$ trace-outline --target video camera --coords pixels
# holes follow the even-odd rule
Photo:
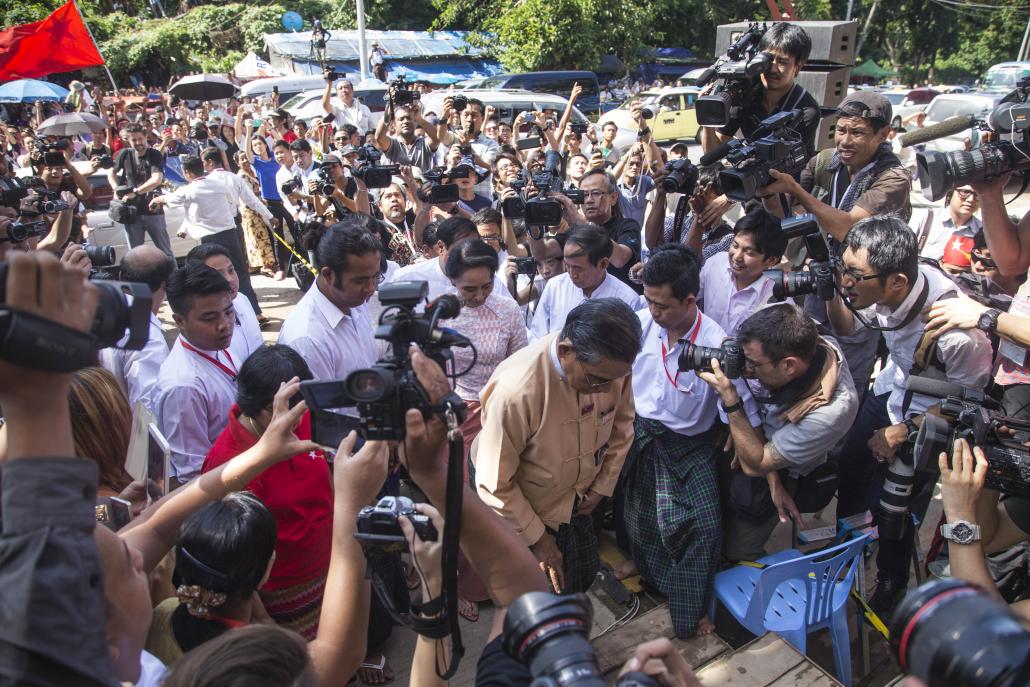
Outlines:
[[[48,167],[55,166],[63,166],[67,163],[63,152],[69,148],[69,140],[61,138],[56,141],[50,141],[45,138],[37,138],[35,141],[35,150],[30,157],[32,161]]]
[[[446,370],[446,362],[453,359],[452,346],[475,348],[467,338],[451,329],[438,326],[439,320],[454,318],[460,313],[460,304],[456,296],[446,293],[427,306],[424,314],[415,314],[415,307],[426,299],[428,284],[423,281],[403,281],[381,285],[377,294],[384,309],[374,336],[391,344],[389,352],[369,368],[355,370],[342,380],[302,382],[300,392],[313,410],[312,426],[314,440],[321,445],[336,446],[343,436],[320,435],[320,423],[325,424],[314,411],[358,406],[362,433],[367,439],[402,440],[405,435],[405,413],[415,407],[427,418],[437,409],[430,405],[428,396],[417,379],[411,364],[409,349],[412,344],[418,344],[425,354]],[[461,423],[464,419],[465,409],[464,403],[449,403]],[[468,370],[456,373],[452,372],[451,377],[459,377]]]
[[[49,231],[49,226],[46,220],[37,220],[30,222],[17,222],[9,224],[7,228],[7,236],[11,243],[20,243],[37,236],[41,237],[46,235]]]
[[[918,178],[925,198],[934,201],[941,199],[950,191],[960,186],[1013,173],[1023,176],[1030,168],[1030,77],[1024,77],[1014,89],[987,116],[986,120],[976,119],[970,124],[986,131],[993,131],[1000,140],[993,140],[973,150],[958,150],[946,152],[920,151],[916,153]],[[954,133],[945,128],[938,136]]]
[[[823,301],[832,300],[836,293],[836,282],[827,244],[814,215],[807,214],[781,220],[781,230],[788,240],[801,239],[804,243],[809,261],[807,270],[786,272],[780,269],[764,270],[764,276],[774,281],[773,298],[780,301],[790,298],[811,294]]]
[[[388,99],[392,108],[401,107],[405,107],[420,99],[421,95],[418,91],[408,88],[408,83],[400,76],[388,83]]]
[[[316,179],[315,177],[316,187],[315,192],[325,197],[331,196],[336,187],[332,175],[330,168],[327,166],[321,166],[316,171]]]
[[[504,621],[502,645],[506,653],[528,667],[535,687],[601,687],[608,684],[599,668],[596,652],[589,640],[593,620],[592,605],[584,593],[559,596],[543,592],[529,592],[517,598],[509,607]],[[614,683],[620,687],[635,685],[642,687],[658,687],[658,681],[641,672],[627,672]]]
[[[456,183],[443,183],[443,179],[448,177],[447,168],[439,166],[422,173],[427,183],[417,191],[420,201],[434,205],[441,205],[453,203],[459,201],[459,189]]]
[[[699,97],[696,103],[697,122],[702,126],[724,126],[741,115],[744,107],[752,98],[760,76],[768,70],[771,64],[770,54],[759,51],[758,47],[767,29],[766,23],[750,23],[748,29],[727,49],[726,53],[700,75],[696,82],[696,87],[703,88],[715,79],[722,80],[711,94]]]
[[[794,176],[804,168],[811,155],[802,132],[809,124],[822,116],[821,111],[815,108],[803,108],[774,114],[762,121],[754,133],[751,142],[733,139],[723,144],[704,157],[704,164],[710,164],[724,158],[734,166],[730,169],[722,170],[719,175],[720,184],[725,195],[733,200],[743,203],[754,198],[758,189],[770,184],[773,180],[769,172],[775,170]]]
[[[744,351],[735,338],[726,338],[719,348],[709,347],[688,343],[679,356],[678,365],[679,371],[712,372],[712,361],[717,360],[724,375],[731,380],[741,378],[745,365]]]
[[[299,175],[295,175],[290,179],[281,184],[280,189],[283,194],[288,196],[299,191],[305,191],[303,181]]]
[[[911,376],[907,386],[908,393],[941,398],[939,415],[926,413],[919,429],[889,467],[877,508],[877,519],[880,537],[896,540],[900,539],[910,524],[909,516],[915,470],[936,474],[939,470],[938,456],[943,452],[950,454],[955,440],[961,438],[982,449],[989,462],[985,485],[1004,493],[1030,498],[1030,451],[1019,442],[1006,437],[997,430],[1003,426],[1017,432],[1030,432],[1030,421],[1007,417],[984,407],[987,401],[983,395],[945,381]]]
[[[131,350],[141,350],[149,338],[152,292],[147,285],[140,283],[97,280],[93,282],[99,290],[99,299],[90,334],[78,333],[28,313],[12,310],[6,307],[6,290],[8,263],[0,263],[0,356],[16,364],[33,369],[60,372],[71,372],[95,363],[96,351],[102,348],[115,347]],[[17,225],[9,225],[8,232]]]
[[[526,198],[525,187],[529,185],[527,179],[522,176],[520,191],[523,201],[523,214],[508,214],[508,210],[517,213],[517,203],[509,203],[505,216],[511,218],[523,217],[527,227],[544,227],[560,225],[563,215],[562,204],[557,200],[547,197],[550,192],[564,193],[574,204],[583,204],[584,195],[582,190],[563,184],[560,171],[561,157],[556,151],[547,151],[544,170],[532,175],[532,181],[538,195],[532,198]]]
[[[385,188],[391,185],[393,176],[401,173],[398,165],[380,165],[379,162],[383,156],[382,152],[369,144],[365,144],[358,149],[357,163],[351,171],[355,178],[362,180],[367,188]]]
[[[409,519],[418,537],[424,541],[437,541],[438,533],[430,518],[414,509],[414,504],[409,498],[402,496],[384,496],[373,506],[366,506],[359,511],[357,521],[357,530],[353,536],[366,550],[374,549],[384,552],[403,552],[408,550],[408,543],[399,524],[400,518],[405,517]]]

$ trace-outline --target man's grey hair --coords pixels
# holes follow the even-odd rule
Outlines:
[[[569,312],[559,340],[568,340],[572,345],[579,361],[590,364],[597,364],[607,359],[633,364],[641,348],[641,326],[639,318],[625,302],[614,298],[589,299]]]
[[[586,172],[580,181],[580,188],[590,178],[593,176],[601,176],[604,178],[606,185],[606,191],[609,193],[615,193],[618,189],[617,182],[614,176],[608,172],[599,168],[595,168]]]
[[[910,284],[914,284],[918,276],[919,257],[916,236],[908,224],[895,215],[878,215],[865,218],[856,223],[844,237],[843,246],[857,252],[863,248],[867,249],[868,263],[877,275],[882,275],[879,282],[884,283],[888,275],[898,273],[905,275]]]

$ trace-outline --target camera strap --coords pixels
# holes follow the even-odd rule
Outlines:
[[[450,626],[451,642],[451,654],[449,664],[443,672],[438,660],[437,673],[442,680],[447,680],[454,676],[464,654],[459,621],[458,604],[457,573],[464,489],[464,442],[458,418],[464,416],[464,403],[453,394],[443,399],[447,406],[445,417],[449,450],[443,536],[442,569],[443,575],[443,596],[447,611],[443,614]]]
[[[849,311],[867,328],[874,331],[885,332],[899,330],[907,326],[917,317],[921,314],[922,309],[927,301],[929,289],[929,281],[924,279],[924,284],[917,301],[913,304],[905,318],[897,325],[889,327],[884,327],[874,323],[865,318],[858,310],[854,309],[839,287],[835,286],[842,301]]]
[[[0,307],[0,357],[16,365],[30,369],[62,373],[70,373],[94,364],[96,359],[96,339],[93,335],[73,329],[34,314],[7,307]]]

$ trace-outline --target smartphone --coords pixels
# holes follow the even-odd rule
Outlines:
[[[541,138],[537,136],[533,137],[528,137],[520,139],[516,142],[516,148],[521,151],[534,149],[538,148],[542,145]]]
[[[169,492],[170,470],[170,448],[168,442],[161,432],[156,423],[149,423],[147,427],[147,455],[145,479],[147,484],[148,498],[148,504],[159,499]]]
[[[460,152],[462,156],[469,156],[473,155],[473,152],[471,144],[464,144],[459,147],[460,148]]]
[[[96,521],[116,532],[129,523],[131,519],[131,502],[117,497],[107,497],[97,502],[95,509]]]

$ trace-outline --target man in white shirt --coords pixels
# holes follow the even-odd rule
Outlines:
[[[984,224],[975,216],[980,207],[979,195],[971,186],[965,185],[947,193],[942,207],[927,208],[921,215],[917,213],[913,215],[910,225],[917,235],[920,256],[940,261],[950,240],[957,234],[961,237],[973,238],[982,228]]]
[[[201,244],[191,249],[186,258],[187,265],[203,264],[219,272],[230,284],[233,303],[237,316],[232,342],[229,348],[234,360],[240,365],[264,343],[258,318],[247,298],[239,290],[239,280],[227,251],[223,246],[216,244]]]
[[[358,128],[362,135],[372,129],[371,113],[368,107],[354,98],[354,85],[350,80],[343,78],[336,84],[337,98],[333,101],[332,96],[333,85],[331,80],[327,80],[326,87],[323,95],[322,106],[325,112],[334,116],[333,124],[336,129],[340,129],[344,124],[350,124]]]
[[[229,283],[216,271],[204,265],[195,265],[176,270],[168,279],[167,298],[180,334],[161,368],[154,394],[154,409],[160,428],[170,445],[173,477],[181,485],[197,477],[213,443],[228,423],[228,413],[235,401],[237,372],[241,363],[229,351],[236,320]]]
[[[637,312],[642,324],[641,351],[634,362],[632,379],[636,414],[633,443],[623,467],[616,495],[617,533],[632,557],[614,572],[620,580],[637,573],[669,597],[673,628],[678,638],[710,633],[714,628],[707,612],[713,579],[720,562],[721,516],[717,470],[720,442],[717,414],[725,424],[729,418],[718,405],[719,395],[691,370],[680,370],[679,359],[689,345],[720,347],[726,334],[712,318],[703,315],[695,303],[700,278],[697,261],[689,249],[680,244],[663,244],[652,252],[643,270],[644,297],[648,307]],[[742,378],[733,381],[753,427],[762,424],[757,408]]]
[[[203,244],[217,244],[226,248],[240,280],[240,290],[250,301],[259,317],[260,309],[249,279],[249,267],[245,257],[235,219],[238,211],[238,202],[233,202],[234,191],[223,182],[206,174],[203,161],[198,157],[188,156],[182,163],[184,175],[189,183],[173,192],[153,199],[150,204],[172,207],[186,207],[186,218],[179,232],[180,237],[189,236]],[[239,178],[226,173],[226,177]]]
[[[439,257],[401,267],[393,275],[389,281],[426,281],[428,285],[427,299],[431,301],[443,294],[455,292],[455,288],[444,272],[449,249],[460,241],[478,236],[476,225],[469,220],[462,217],[449,217],[439,223],[436,233],[437,241],[437,250]],[[501,277],[495,274],[494,283],[494,293],[510,295]]]
[[[354,370],[371,366],[378,358],[373,326],[369,318],[365,305],[379,285],[385,268],[382,249],[369,217],[355,214],[324,230],[315,247],[315,265],[319,273],[315,283],[293,309],[285,321],[279,334],[278,343],[290,346],[303,356],[316,380],[341,380]]]
[[[701,283],[698,298],[706,315],[717,321],[729,336],[734,335],[742,322],[768,302],[772,296],[774,282],[763,275],[764,270],[774,268],[779,264],[787,243],[780,229],[780,221],[760,207],[756,207],[740,219],[734,227],[735,235],[728,251],[720,252],[706,260],[701,271]]]
[[[141,350],[127,350],[119,348],[105,348],[100,351],[101,364],[112,373],[125,393],[131,408],[140,400],[149,410],[153,410],[152,392],[157,382],[161,366],[170,352],[157,314],[165,301],[166,282],[176,267],[175,261],[154,246],[145,244],[129,250],[123,257],[120,265],[121,277],[124,281],[146,283],[153,293],[148,339]]]
[[[839,518],[863,512],[880,492],[888,462],[901,460],[911,464],[912,456],[897,454],[919,428],[925,413],[939,402],[937,398],[907,393],[906,387],[911,374],[941,379],[971,391],[983,392],[992,371],[992,348],[984,332],[977,329],[948,331],[935,340],[925,332],[928,305],[959,295],[957,285],[938,269],[919,263],[917,238],[903,220],[890,216],[874,216],[857,222],[844,238],[840,286],[849,300],[846,304],[839,294],[826,307],[833,332],[848,336],[861,327],[881,329],[891,357],[863,401],[859,418],[848,434],[840,453],[840,485],[837,512]],[[878,555],[878,587],[870,602],[878,614],[888,613],[906,589],[915,533],[906,513],[892,517],[878,516],[880,547]],[[911,484],[911,512],[922,519],[937,479],[918,469]]]
[[[628,304],[634,311],[639,310],[642,304],[639,296],[629,287],[607,271],[614,246],[602,228],[591,224],[575,225],[568,235],[563,251],[566,272],[547,281],[535,311],[530,330],[532,338],[539,338],[563,328],[569,312],[585,300],[603,298],[616,298]]]
[[[461,154],[472,156],[475,166],[492,171],[493,165],[501,151],[500,147],[495,140],[483,135],[482,130],[485,108],[484,104],[476,98],[466,99],[467,104],[460,112],[461,130],[452,132],[448,128],[448,123],[454,111],[454,97],[449,96],[444,99],[442,112],[437,129],[437,137],[446,149],[453,145],[459,145],[463,147]],[[489,172],[476,184],[475,193],[488,198],[492,196],[493,189],[492,176]]]
[[[299,208],[295,201],[300,201],[300,195],[296,193],[287,194],[281,191],[283,184],[292,181],[294,177],[295,160],[289,143],[281,139],[274,143],[273,152],[274,159],[280,165],[275,175],[275,182],[279,190],[283,204],[286,209],[296,221],[299,217]],[[299,190],[306,194],[306,185]]]

